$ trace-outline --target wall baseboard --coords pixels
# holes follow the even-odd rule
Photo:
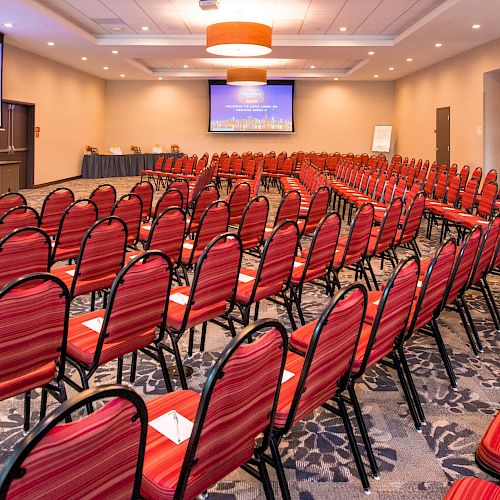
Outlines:
[[[83,177],[81,175],[77,175],[79,176],[76,176],[65,178],[58,180],[40,184],[33,185],[33,189],[38,188],[45,187],[60,183],[78,179]]]

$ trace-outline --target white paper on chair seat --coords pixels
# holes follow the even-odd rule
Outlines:
[[[373,302],[373,304],[378,306],[380,302],[380,300],[377,300]]]
[[[294,373],[287,370],[284,370],[283,372],[282,379],[281,383],[283,384],[289,380],[295,375]]]
[[[441,209],[446,210],[457,210],[453,207],[444,207]]]
[[[189,297],[186,295],[179,292],[177,292],[171,295],[170,296],[170,300],[171,300],[181,305],[185,305],[188,303]]]
[[[183,246],[185,249],[191,249],[193,248],[193,244],[189,243],[184,243]]]
[[[82,322],[82,326],[83,325],[92,330],[98,333],[100,333],[102,326],[104,317],[98,317]]]
[[[173,442],[174,444],[178,445],[190,438],[193,427],[193,422],[192,422],[174,410],[172,410],[148,423],[150,426]]]
[[[73,269],[74,270],[70,270],[66,271],[66,275],[67,274],[71,276],[74,276],[75,274],[75,270]]]
[[[150,225],[144,225],[146,226],[142,226],[142,229],[149,231],[150,231],[152,226]]]
[[[254,281],[255,279],[255,277],[241,273],[239,273],[238,281],[246,283],[247,282]]]
[[[417,288],[423,287],[422,286],[422,281],[419,280],[417,284]]]
[[[473,217],[475,216],[471,214],[459,213],[458,215],[462,217]]]
[[[267,228],[266,226],[265,231],[266,232],[272,232],[272,229],[271,228]]]
[[[296,268],[301,267],[305,264],[304,263],[296,261],[294,261],[293,267]]]

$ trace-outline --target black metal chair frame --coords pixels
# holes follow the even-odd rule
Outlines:
[[[114,193],[114,196],[113,207],[116,202],[116,195],[117,197],[116,189],[113,185],[105,183],[106,184],[101,184],[94,189],[90,194],[88,198],[89,199],[93,201],[93,197],[98,190],[105,188],[111,188]],[[98,212],[98,214],[98,219],[100,216]]]

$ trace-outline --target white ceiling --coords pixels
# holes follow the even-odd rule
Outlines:
[[[380,80],[392,80],[496,38],[500,37],[500,2],[496,0],[220,0],[220,10],[202,12],[196,0],[0,0],[0,28],[7,36],[7,42],[106,79],[120,79],[123,73],[126,79],[183,78],[224,78],[227,66],[246,65],[268,67],[269,78],[335,78],[353,80],[373,80],[376,73]],[[273,27],[273,50],[270,55],[250,60],[216,57],[205,51],[205,31],[208,24],[230,20],[243,20],[267,23]],[[11,29],[1,27],[8,22],[15,24]],[[480,30],[472,30],[471,25],[481,24]],[[56,43],[52,48],[47,45],[48,40]],[[436,48],[434,43],[441,43],[442,47]]]

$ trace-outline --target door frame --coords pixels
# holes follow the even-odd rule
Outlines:
[[[34,171],[35,149],[35,103],[34,103],[4,99],[1,103],[9,104],[27,106],[27,140],[28,146],[26,170],[26,188],[34,188]]]
[[[438,138],[439,134],[438,123],[438,112],[441,110],[448,110],[448,151],[446,152],[447,162],[446,162],[449,168],[451,160],[451,106],[442,106],[437,108],[436,109],[436,125],[435,144],[436,152],[435,156],[436,162],[438,159]],[[442,162],[437,162],[440,164]]]

